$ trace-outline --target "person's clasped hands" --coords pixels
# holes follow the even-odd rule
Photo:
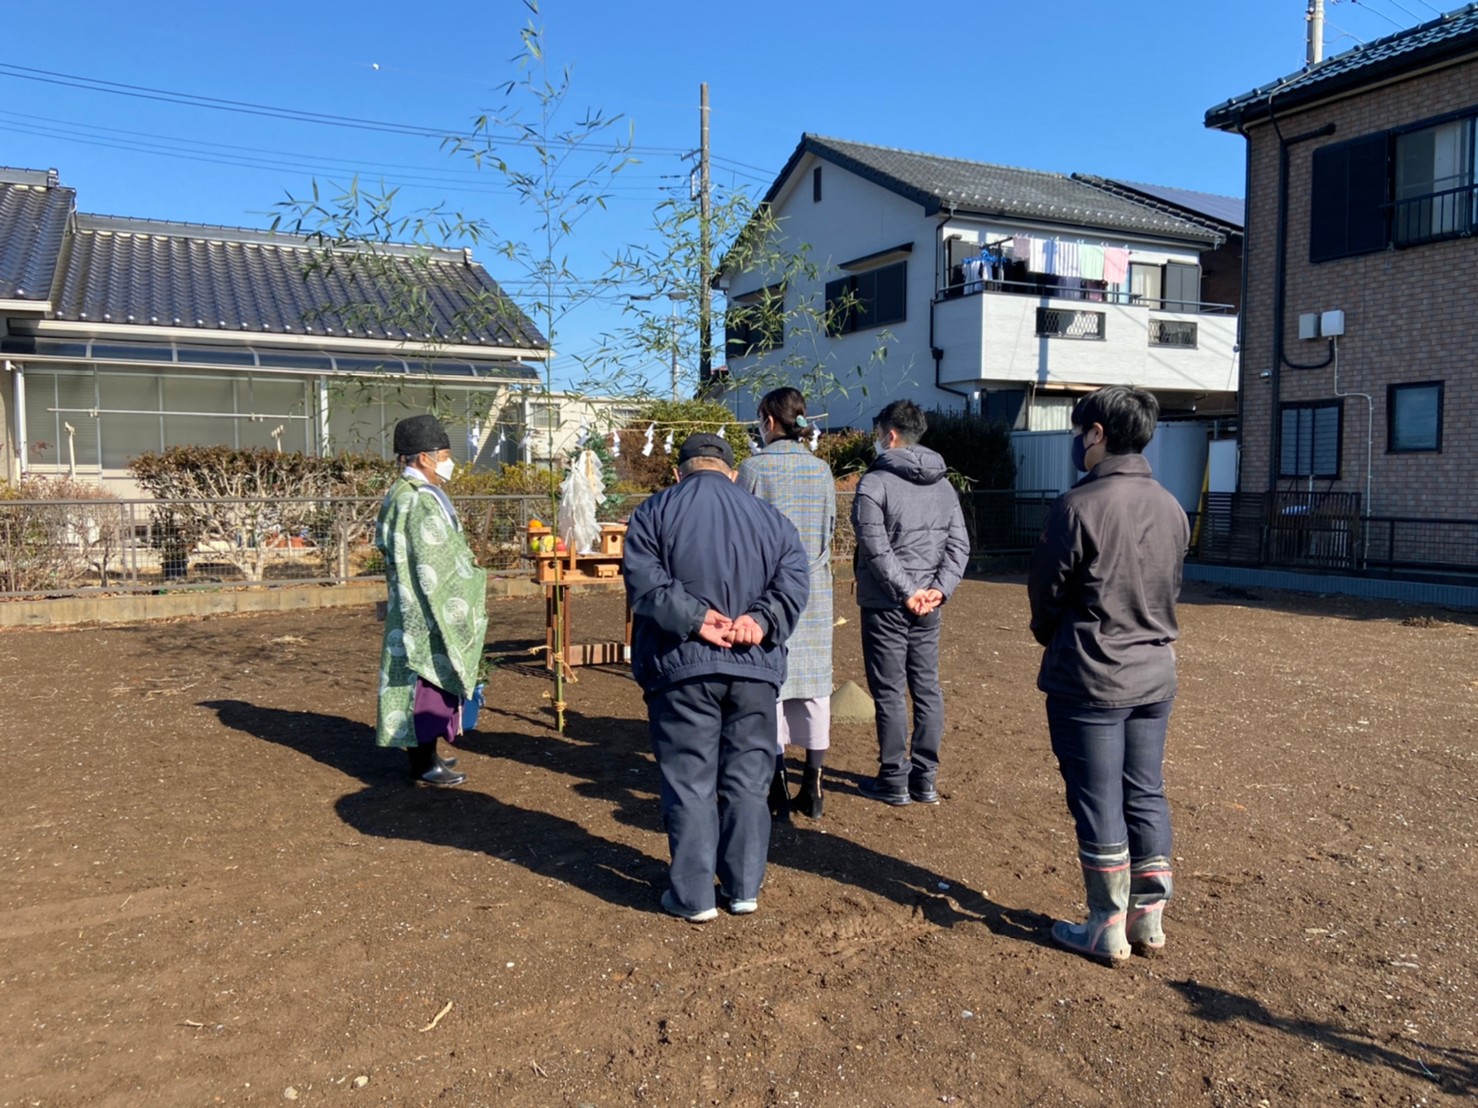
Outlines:
[[[727,649],[737,645],[757,645],[763,642],[765,633],[760,624],[747,614],[733,619],[713,609],[709,609],[697,631],[698,637],[712,645]]]
[[[910,612],[916,616],[921,617],[926,615],[938,608],[943,602],[943,593],[937,589],[919,589],[906,600],[905,605]]]

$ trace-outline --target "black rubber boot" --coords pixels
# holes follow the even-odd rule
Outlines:
[[[458,786],[466,780],[466,775],[455,771],[446,766],[437,755],[435,744],[420,744],[408,750],[413,778],[418,782],[441,787]]]
[[[786,781],[786,773],[783,760],[777,759],[775,772],[773,777],[768,799],[769,810],[773,821],[790,823],[790,801]]]
[[[822,772],[820,767],[806,766],[804,770],[801,788],[792,801],[793,807],[802,814],[812,819],[821,819],[823,812],[823,795]]]

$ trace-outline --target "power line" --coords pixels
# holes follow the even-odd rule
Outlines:
[[[1387,14],[1379,9],[1374,8],[1367,4],[1360,5],[1360,0],[1349,0],[1352,4],[1362,6],[1368,10],[1372,11],[1379,15],[1400,29],[1405,29],[1403,25]]]
[[[1411,18],[1419,23],[1422,21],[1422,17],[1418,14],[1405,7],[1396,0],[1388,0],[1393,6],[1400,10]]]
[[[222,151],[180,149],[155,142],[141,142],[121,137],[138,132],[121,132],[116,140],[70,129],[12,122],[0,117],[0,130],[42,138],[151,156],[277,173],[307,173],[326,178],[341,177],[347,174],[368,178],[388,176],[371,171],[374,167],[357,166],[347,159],[324,157],[325,161],[342,163],[338,165],[315,165],[308,161],[309,156],[279,152],[231,154],[229,145],[205,143],[201,145],[222,147]],[[397,187],[481,195],[509,195],[508,187],[472,185],[468,180],[437,176],[417,175],[391,176],[390,184]],[[600,194],[653,194],[676,186],[611,184],[600,190]],[[437,170],[426,170],[423,174],[437,174]],[[670,179],[670,175],[661,175],[658,179]],[[162,142],[182,141],[163,138]]]
[[[460,133],[443,128],[316,112],[136,85],[0,62],[0,76],[96,92],[212,110],[414,137],[442,139],[452,137],[473,139],[494,138],[510,144],[527,146],[566,145],[608,153],[684,154],[685,148],[622,146],[580,142],[564,143],[557,139],[549,141],[520,131],[505,134],[488,131]]]

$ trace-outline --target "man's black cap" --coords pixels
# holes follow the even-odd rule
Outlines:
[[[681,445],[678,457],[679,465],[695,458],[709,458],[721,460],[732,470],[734,463],[734,456],[729,443],[718,435],[705,432],[697,432],[688,436]]]
[[[396,456],[413,457],[422,453],[434,454],[443,449],[450,449],[451,445],[447,431],[435,416],[428,414],[407,417],[396,424],[393,436],[393,448]]]

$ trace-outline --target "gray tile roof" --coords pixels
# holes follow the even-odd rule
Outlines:
[[[806,152],[838,165],[922,205],[929,214],[948,209],[965,214],[1021,218],[1058,224],[1189,239],[1201,242],[1215,241],[1217,235],[1205,226],[1110,193],[1064,175],[939,156],[806,134],[765,199],[772,199]]]
[[[1084,174],[1074,174],[1074,179],[1115,192],[1128,198],[1169,207],[1194,219],[1208,221],[1214,228],[1240,232],[1245,227],[1245,201],[1240,198],[1126,180],[1105,178]]]
[[[1206,126],[1231,131],[1239,125],[1268,117],[1270,97],[1277,110],[1353,91],[1380,81],[1436,62],[1478,50],[1478,3],[1471,3],[1427,22],[1392,34],[1327,59],[1277,81],[1232,98],[1206,111]]]
[[[53,319],[123,325],[179,327],[237,333],[305,335],[530,348],[547,346],[537,328],[501,291],[487,272],[461,253],[388,247],[374,253],[342,252],[326,263],[315,243],[305,237],[220,227],[83,215],[79,215]],[[418,306],[411,320],[396,305],[409,302]]]
[[[69,219],[75,207],[75,190],[47,184],[47,173],[0,169],[0,300],[33,301],[42,304],[49,300]]]

